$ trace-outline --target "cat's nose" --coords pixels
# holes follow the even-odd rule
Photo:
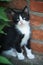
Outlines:
[[[23,25],[23,22],[21,21],[18,23],[21,25]]]

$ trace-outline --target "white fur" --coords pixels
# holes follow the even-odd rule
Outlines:
[[[18,53],[17,51],[17,56],[19,60],[24,60],[25,58],[26,57],[22,54],[24,53]]]
[[[29,40],[30,35],[31,31],[30,33],[30,28],[29,21],[23,20],[21,16],[19,16],[20,20],[18,23],[19,24],[15,27],[19,28],[17,29],[20,30],[21,33],[25,35],[23,39],[22,38],[21,46],[28,44],[27,43],[28,38]]]
[[[34,59],[35,58],[34,53],[33,55],[31,49],[28,49],[25,45],[26,54],[27,52],[27,57],[30,59]]]
[[[3,50],[3,54],[12,56],[16,57],[17,55],[16,54],[16,50],[12,48],[10,50],[4,51]]]

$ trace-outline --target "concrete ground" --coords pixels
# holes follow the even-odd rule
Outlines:
[[[15,65],[43,65],[43,54],[34,52],[35,56],[35,59],[29,60],[31,59],[25,58],[25,60],[21,61],[16,58],[9,56],[11,57],[7,56],[11,62]]]

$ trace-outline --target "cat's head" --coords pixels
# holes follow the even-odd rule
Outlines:
[[[25,22],[29,22],[29,10],[27,6],[26,6],[22,9],[24,10],[11,10],[11,14],[13,19],[13,21],[15,25],[20,24],[18,25],[25,24],[27,23]]]

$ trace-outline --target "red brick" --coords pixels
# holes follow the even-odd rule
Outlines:
[[[38,21],[32,20],[30,20],[31,26],[40,26],[42,23]]]
[[[25,7],[27,4],[26,0],[12,0],[11,2],[7,3],[0,2],[0,6],[7,6],[13,8],[21,9]]]
[[[31,19],[33,19],[39,21],[43,21],[43,17],[35,15],[32,15],[31,13],[30,18]]]
[[[20,9],[24,8],[27,4],[26,0],[11,0],[13,1],[9,3],[9,7]]]
[[[43,12],[43,2],[32,0],[30,0],[30,8],[32,11]]]
[[[38,16],[34,15],[30,15],[30,21],[32,25],[37,26],[41,25],[43,22],[43,17]]]
[[[41,40],[43,40],[43,30],[32,30],[32,39]]]
[[[32,42],[31,41],[31,46],[32,50],[40,53],[43,53],[43,44]]]

